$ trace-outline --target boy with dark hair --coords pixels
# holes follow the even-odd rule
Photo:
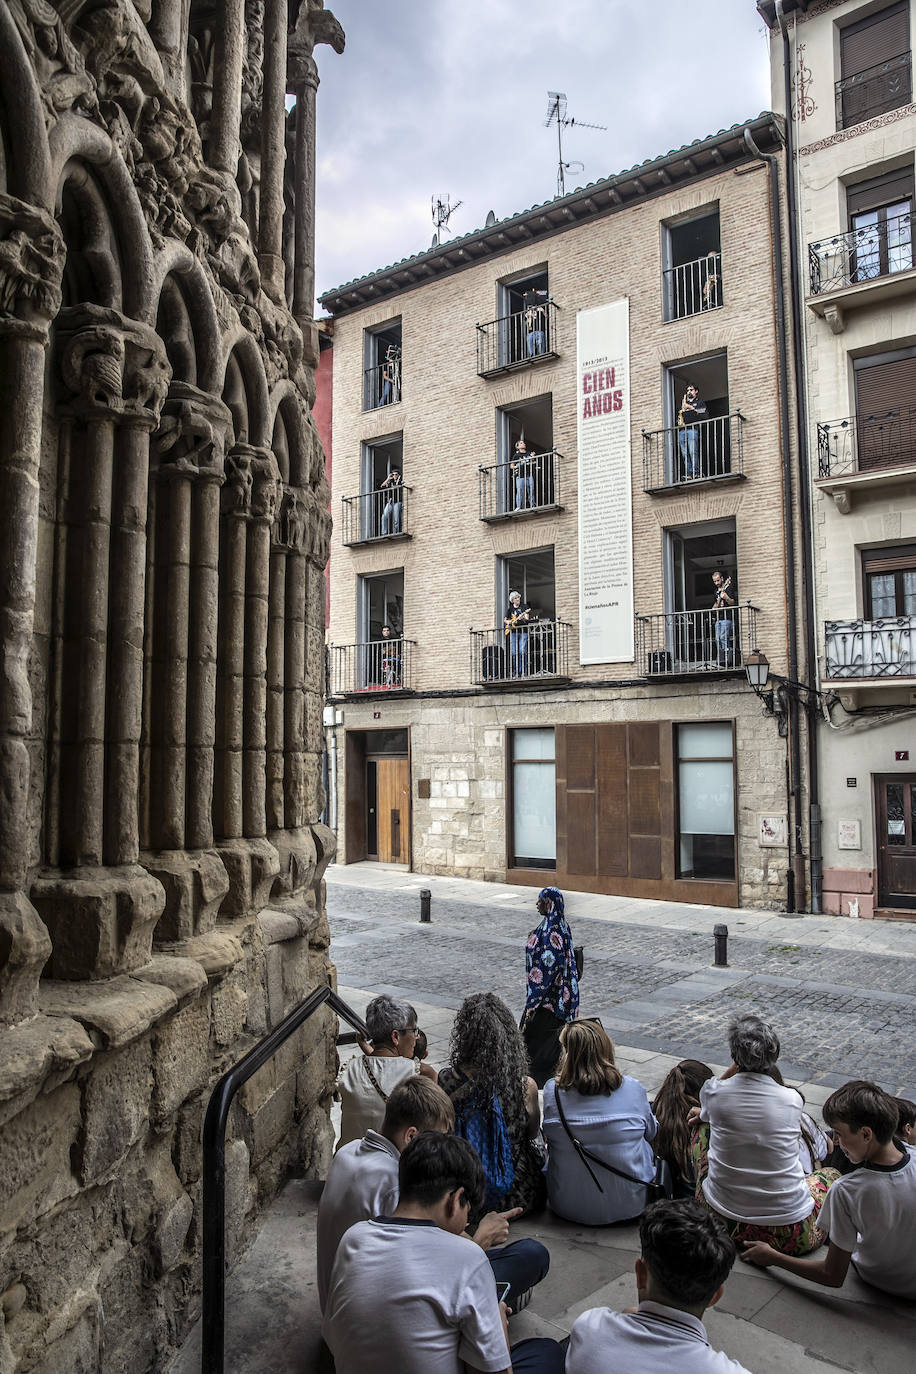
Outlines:
[[[916,1145],[916,1103],[901,1097],[897,1097],[893,1099],[898,1111],[898,1125],[895,1133],[898,1140],[905,1145]]]
[[[734,1245],[723,1224],[701,1203],[693,1199],[660,1201],[647,1208],[640,1222],[641,1255],[635,1266],[639,1304],[635,1311],[620,1313],[599,1307],[583,1313],[572,1327],[565,1374],[607,1374],[608,1370],[637,1371],[641,1374],[669,1374],[673,1368],[680,1374],[747,1374],[743,1367],[711,1348],[701,1319],[705,1309],[718,1301],[737,1254]]]
[[[422,1131],[405,1148],[399,1160],[399,1202],[393,1213],[353,1225],[340,1241],[327,1295],[323,1332],[341,1374],[374,1374],[385,1367],[402,1374],[464,1374],[464,1370],[498,1374],[561,1374],[564,1350],[555,1340],[523,1340],[509,1352],[505,1304],[498,1302],[493,1275],[483,1251],[463,1234],[471,1208],[481,1204],[486,1186],[482,1166],[473,1148],[460,1137]]]
[[[763,1242],[747,1246],[742,1257],[764,1267],[774,1265],[825,1286],[842,1287],[851,1261],[861,1278],[894,1296],[916,1300],[916,1247],[912,1244],[916,1220],[916,1150],[906,1144],[899,1148],[893,1138],[900,1117],[895,1100],[872,1082],[857,1079],[842,1086],[824,1102],[823,1117],[841,1148],[858,1169],[833,1183],[827,1195],[817,1224],[831,1238],[825,1259],[801,1259],[778,1253]]]

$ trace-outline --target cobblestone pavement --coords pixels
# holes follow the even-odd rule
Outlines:
[[[733,1015],[755,1011],[775,1024],[783,1042],[782,1066],[788,1078],[830,1088],[852,1077],[872,1077],[892,1092],[916,1096],[916,961],[909,952],[913,941],[900,937],[907,953],[893,954],[814,944],[803,923],[785,922],[785,936],[769,939],[741,934],[742,913],[721,913],[730,923],[729,968],[713,968],[709,909],[662,904],[675,916],[680,927],[578,913],[573,919],[575,940],[585,945],[586,965],[582,988],[582,1010],[601,1016],[618,1045],[721,1063],[726,1059],[725,1030]],[[487,989],[497,992],[517,1014],[524,1000],[524,940],[535,920],[533,891],[494,887],[493,899],[467,901],[436,891],[431,925],[419,925],[415,886],[407,890],[334,882],[333,873],[327,886],[333,956],[341,985],[374,991],[396,991],[432,1006],[455,1009],[467,993]],[[697,930],[683,929],[695,914]]]

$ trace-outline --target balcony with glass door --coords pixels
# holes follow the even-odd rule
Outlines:
[[[569,625],[557,620],[533,619],[515,626],[504,625],[480,630],[470,629],[470,678],[475,685],[487,687],[518,687],[535,685],[550,680],[569,680]]]
[[[351,644],[329,646],[329,696],[334,697],[373,695],[396,695],[413,691],[413,654],[416,643],[403,637],[390,636]]]
[[[808,252],[810,293],[807,303],[814,313],[827,319],[836,334],[844,328],[843,311],[910,294],[916,291],[916,270],[914,266],[911,198],[895,204],[855,215],[850,230],[810,244]]]
[[[646,678],[690,677],[743,671],[744,661],[756,645],[758,609],[748,602],[718,610],[709,609],[665,612],[660,614],[636,616],[637,671]]]
[[[719,308],[724,303],[719,211],[715,210],[664,225],[663,307],[665,321],[675,321]]]

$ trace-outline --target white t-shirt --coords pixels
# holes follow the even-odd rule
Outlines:
[[[347,1231],[340,1243],[331,1277],[323,1325],[323,1335],[334,1356],[338,1374],[377,1374],[386,1368],[401,1374],[464,1374],[462,1360],[482,1371],[505,1371],[511,1364],[499,1310],[492,1268],[483,1250],[471,1240],[442,1230],[432,1222],[387,1217],[358,1223]]]
[[[897,1166],[884,1167],[867,1164],[834,1182],[827,1194],[818,1219],[818,1225],[840,1249],[852,1253],[853,1264],[863,1279],[888,1293],[908,1299],[916,1298],[916,1151],[907,1145],[905,1161]]]
[[[317,1224],[317,1278],[320,1309],[324,1310],[332,1269],[338,1246],[345,1232],[356,1223],[393,1212],[398,1205],[399,1191],[398,1180],[399,1152],[391,1142],[374,1130],[369,1130],[362,1140],[351,1142],[338,1151],[332,1161],[319,1205]]]
[[[399,1056],[386,1056],[382,1057],[358,1055],[349,1062],[338,1083],[341,1100],[341,1134],[337,1149],[354,1140],[360,1140],[370,1128],[379,1132],[383,1122],[386,1102],[369,1078],[370,1070],[387,1098],[399,1084],[420,1071],[418,1060]]]
[[[800,1126],[803,1104],[799,1092],[780,1085],[766,1074],[741,1072],[728,1079],[711,1078],[700,1089],[701,1120],[710,1123],[709,1171],[702,1185],[707,1202],[725,1217],[755,1224],[774,1226],[794,1224],[809,1216],[814,1204],[799,1157]]]
[[[748,1374],[747,1370],[721,1352],[711,1349],[703,1322],[688,1313],[653,1302],[642,1301],[636,1313],[621,1313],[605,1308],[590,1309],[582,1314],[572,1327],[565,1367],[566,1374],[608,1374],[612,1370],[624,1374],[678,1374]]]
[[[799,1156],[803,1171],[807,1175],[812,1173],[819,1168],[830,1152],[831,1145],[825,1134],[808,1114],[803,1112],[802,1121],[814,1143],[815,1151],[814,1157],[804,1136],[801,1136],[799,1144]]]

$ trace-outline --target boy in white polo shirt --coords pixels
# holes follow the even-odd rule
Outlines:
[[[763,1267],[776,1266],[825,1286],[842,1287],[851,1262],[862,1279],[891,1295],[916,1300],[916,1150],[906,1144],[899,1148],[892,1138],[899,1122],[896,1101],[871,1081],[856,1080],[843,1085],[826,1100],[822,1112],[825,1122],[832,1127],[836,1142],[851,1161],[860,1167],[833,1183],[825,1199],[817,1225],[830,1236],[827,1254],[823,1259],[789,1257],[761,1242],[750,1244],[741,1257]]]
[[[701,1318],[706,1308],[717,1303],[736,1256],[735,1246],[721,1221],[697,1200],[663,1200],[648,1207],[640,1221],[641,1256],[635,1266],[639,1304],[637,1310],[622,1313],[599,1307],[582,1313],[572,1327],[565,1369],[567,1374],[672,1374],[749,1374],[742,1366],[711,1347]]]
[[[491,1266],[481,1248],[463,1235],[470,1209],[480,1205],[486,1188],[482,1167],[474,1149],[460,1137],[430,1132],[418,1134],[404,1149],[399,1162],[399,1204],[392,1215],[358,1223],[347,1231],[338,1248],[327,1296],[323,1335],[335,1358],[336,1374],[373,1374],[389,1368],[401,1374],[464,1374],[465,1369],[493,1374],[562,1374],[563,1349],[555,1340],[527,1340],[509,1352],[505,1305],[498,1302]]]

